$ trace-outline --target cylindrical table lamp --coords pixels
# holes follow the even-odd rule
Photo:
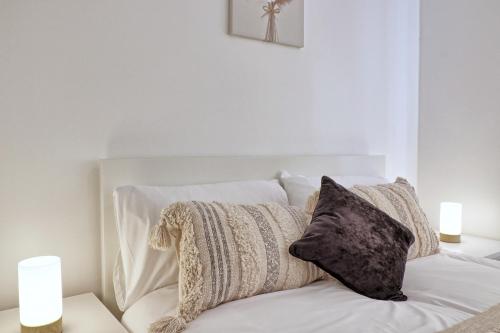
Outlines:
[[[59,257],[53,256],[42,256],[27,259],[19,262],[18,268],[19,307],[21,330],[22,333],[62,333],[62,294],[61,271],[61,261]]]
[[[453,243],[460,243],[461,239],[462,219],[462,204],[458,203],[450,202],[442,202],[440,206],[440,240],[444,242]]]

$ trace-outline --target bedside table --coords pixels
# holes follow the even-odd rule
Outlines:
[[[447,251],[459,253],[477,257],[488,257],[492,259],[500,260],[500,241],[475,236],[463,235],[461,237],[462,243],[452,243],[440,242],[440,248],[444,249]]]
[[[63,299],[63,333],[129,333],[119,322],[92,293],[87,293]],[[18,308],[8,310],[0,311],[0,332],[5,333],[20,333],[19,313]]]

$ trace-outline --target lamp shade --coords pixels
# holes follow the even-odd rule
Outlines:
[[[462,230],[462,204],[458,203],[450,202],[442,202],[440,206],[440,232],[442,241],[456,242],[460,242],[460,237]]]
[[[53,256],[42,256],[27,259],[18,263],[19,310],[21,327],[38,327],[50,325],[61,320],[62,316],[62,295],[61,272],[61,261],[59,257]]]

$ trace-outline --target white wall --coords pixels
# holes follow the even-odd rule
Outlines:
[[[388,154],[388,175],[402,174],[415,179],[417,97],[418,1],[382,0],[313,0],[305,3],[305,46],[303,50],[227,36],[227,0],[195,1],[67,0],[0,0],[0,259],[0,309],[16,305],[16,262],[23,258],[46,253],[62,256],[64,291],[66,295],[99,290],[98,159],[122,156],[334,153],[343,154]]]
[[[500,137],[499,133],[500,115],[500,0],[423,0],[421,11],[421,54],[419,156],[419,189],[423,205],[431,219],[437,226],[439,222],[439,204],[442,200],[463,202],[463,222],[464,232],[500,239]]]

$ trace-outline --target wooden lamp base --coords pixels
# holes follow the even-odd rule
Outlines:
[[[440,239],[442,242],[453,243],[460,243],[461,241],[461,236],[459,235],[451,235],[440,233]]]
[[[61,318],[54,322],[46,325],[34,327],[25,326],[21,324],[21,333],[61,333],[62,331],[62,316]]]

